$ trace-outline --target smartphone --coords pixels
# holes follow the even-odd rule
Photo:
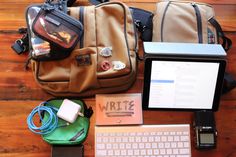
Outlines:
[[[83,157],[84,155],[84,147],[81,143],[81,145],[54,145],[52,147],[52,155],[50,156],[55,157]]]

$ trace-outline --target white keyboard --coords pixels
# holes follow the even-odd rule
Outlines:
[[[149,157],[191,157],[190,127],[187,123],[182,125],[151,125],[129,126],[114,126],[110,127],[104,126],[95,126],[95,156],[98,157],[128,157],[132,156]]]

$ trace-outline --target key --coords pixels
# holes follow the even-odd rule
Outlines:
[[[153,153],[152,154],[152,149],[148,149],[147,151],[147,155],[152,155]]]
[[[113,155],[113,150],[108,150],[108,154],[109,156],[113,156],[114,154]]]
[[[189,152],[190,154],[189,149],[179,149],[179,154],[189,154]]]
[[[100,156],[106,156],[107,154],[106,150],[97,150],[97,155]]]
[[[141,149],[141,155],[146,155],[146,150],[145,149]]]
[[[117,157],[118,156],[120,155],[120,150],[115,150],[114,153]]]
[[[127,153],[126,149],[122,149],[124,150],[121,150],[121,155],[126,156],[127,154]]]
[[[140,151],[141,150],[138,149],[134,150],[134,155],[140,155]]]
[[[105,144],[97,144],[97,149],[105,149]]]
[[[129,156],[133,155],[133,150],[128,150],[128,155],[131,155]]]

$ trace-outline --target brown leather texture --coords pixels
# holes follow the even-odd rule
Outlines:
[[[77,45],[69,57],[61,60],[53,61],[32,61],[32,65],[35,78],[39,85],[48,92],[56,96],[84,96],[82,97],[92,96],[99,93],[112,93],[127,90],[134,82],[136,78],[137,68],[136,53],[137,47],[136,34],[131,13],[129,9],[125,4],[118,2],[108,2],[110,3],[105,3],[95,6],[73,7],[69,8],[70,12],[70,15],[79,20],[83,19],[82,24],[83,22],[84,31],[82,41],[79,41]],[[104,48],[111,50],[111,56],[104,56],[103,53]],[[121,64],[124,66],[120,69],[115,68],[116,64]]]
[[[200,32],[202,35],[202,43],[217,43],[217,36],[215,28],[207,21],[215,16],[213,8],[209,5],[204,3],[200,3],[187,1],[161,1],[156,4],[156,11],[153,20],[153,41],[160,42],[176,42],[195,43],[199,43],[199,38],[198,34],[199,32],[198,25],[198,21],[201,28],[202,26],[202,31]],[[199,10],[199,14],[200,18],[199,21],[196,13],[196,9]],[[211,36],[210,38],[209,33]]]

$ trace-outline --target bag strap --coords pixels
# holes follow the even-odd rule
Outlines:
[[[231,48],[232,44],[231,38],[230,40],[228,37],[226,37],[219,23],[213,18],[212,18],[210,19],[209,20],[209,21],[216,29],[218,37],[222,38],[223,42],[222,41],[222,46],[225,50],[226,51],[227,51]]]
[[[219,23],[213,18],[209,19],[209,21],[216,29],[218,37],[218,41],[220,37],[221,38],[223,42],[222,43],[222,47],[223,47],[225,51],[227,51],[231,48],[232,44],[231,38],[230,40],[228,37],[226,37]],[[236,87],[236,81],[231,74],[230,74],[226,72],[225,71],[224,80],[222,92],[222,94],[224,94],[230,91]]]
[[[67,6],[70,7],[77,1],[75,0],[67,0]]]
[[[109,0],[89,0],[90,3],[94,5],[97,5],[102,3],[109,2]]]
[[[228,73],[226,72],[225,71],[224,80],[222,92],[222,94],[224,94],[230,91],[236,87],[236,81],[231,74]]]

